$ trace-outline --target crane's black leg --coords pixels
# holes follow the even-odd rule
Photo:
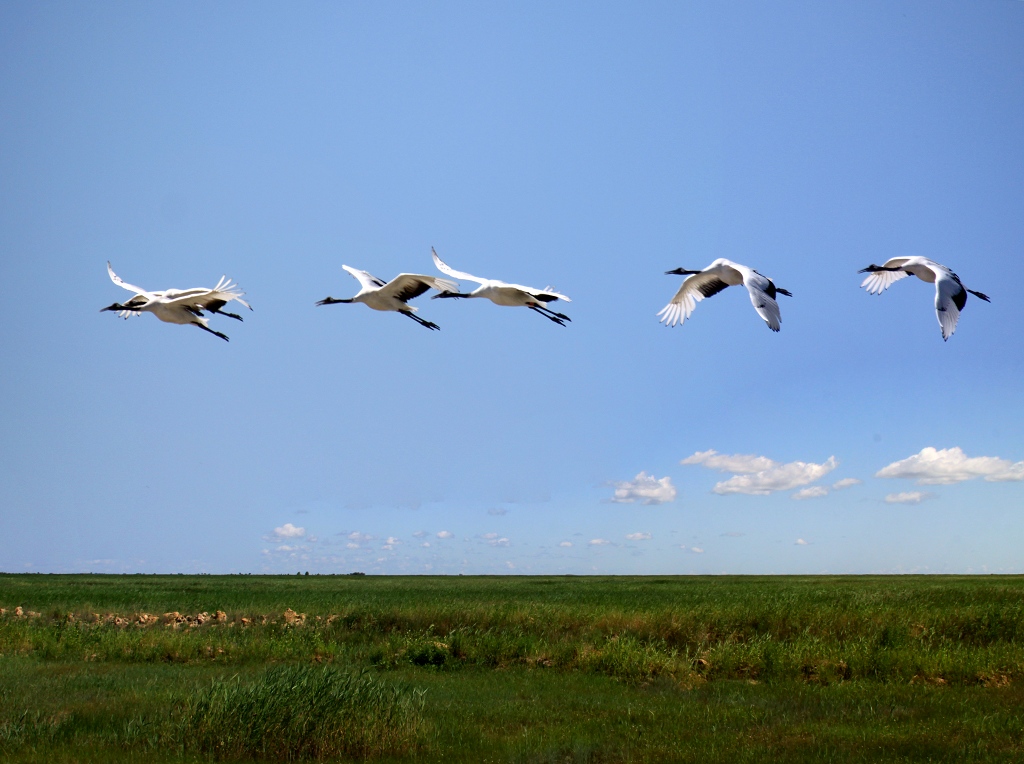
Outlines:
[[[402,311],[402,314],[407,316],[426,328],[433,330],[439,330],[440,328],[437,324],[423,319],[415,315],[414,313]]]
[[[195,325],[204,330],[226,341],[230,341],[229,340],[228,336],[218,331],[213,330],[206,326],[198,322],[194,322],[194,326]]]
[[[554,322],[562,326],[566,326],[562,319],[564,317],[557,317],[561,314],[549,314],[549,312],[546,312],[536,306],[527,306],[532,310]]]
[[[565,321],[571,322],[571,319],[565,315],[551,310],[545,306],[539,306],[543,310],[547,312],[547,313]]]
[[[243,319],[240,315],[233,313],[223,311],[218,309],[219,310],[214,310],[210,312],[236,319],[236,320],[243,321]]]

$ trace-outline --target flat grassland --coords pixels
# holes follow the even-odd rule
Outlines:
[[[0,575],[0,759],[17,762],[336,760],[490,762],[1024,761],[1024,577],[493,577]]]

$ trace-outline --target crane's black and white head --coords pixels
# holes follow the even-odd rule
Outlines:
[[[698,274],[704,272],[701,270],[693,270],[685,269],[680,267],[672,270],[666,271],[664,275],[693,275]]]

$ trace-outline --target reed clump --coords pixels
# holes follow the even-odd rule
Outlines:
[[[342,757],[366,758],[405,752],[414,744],[421,724],[423,694],[385,682],[365,672],[348,672],[331,666],[275,666],[253,680],[232,679],[216,681],[213,685],[193,694],[186,702],[180,718],[180,741],[185,752],[207,754],[220,761],[258,760],[327,760]]]

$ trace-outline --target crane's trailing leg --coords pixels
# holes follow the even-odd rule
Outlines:
[[[565,326],[563,319],[569,320],[567,317],[547,311],[537,306],[529,305],[528,307],[544,317],[562,326]]]
[[[439,330],[440,328],[437,324],[423,319],[410,312],[400,311],[402,314],[407,316],[426,328],[433,330]]]
[[[194,322],[194,326],[195,325],[204,330],[226,341],[229,341],[229,337],[221,332],[213,330],[206,326],[198,322]]]

